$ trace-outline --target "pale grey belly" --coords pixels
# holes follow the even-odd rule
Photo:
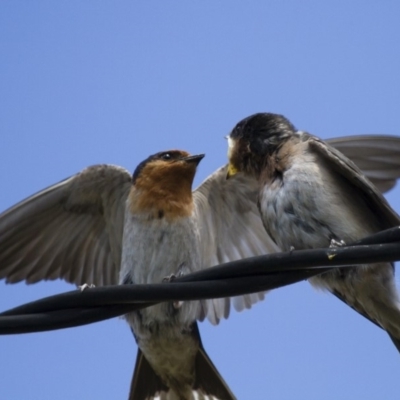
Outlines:
[[[164,279],[172,275],[185,274],[198,270],[200,266],[200,260],[197,242],[198,238],[196,228],[192,220],[186,219],[172,225],[163,220],[145,221],[133,220],[132,229],[125,229],[120,282],[124,283],[141,284],[162,283]],[[199,302],[184,302],[181,308],[177,309],[173,307],[172,303],[164,303],[144,309],[140,313],[140,321],[130,315],[126,316],[128,321],[137,334],[143,327],[149,327],[153,330],[155,325],[164,324],[181,326],[187,329],[198,315]]]
[[[379,230],[378,225],[355,189],[342,183],[340,185],[327,178],[324,184],[322,178],[308,179],[306,173],[302,177],[297,174],[288,174],[282,182],[277,180],[263,189],[260,195],[260,205],[265,227],[281,249],[287,251],[292,247],[296,249],[304,249],[328,247],[332,239],[339,241],[343,240],[348,243]]]

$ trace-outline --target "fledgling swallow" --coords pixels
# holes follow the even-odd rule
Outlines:
[[[240,121],[229,135],[229,159],[228,178],[240,171],[259,182],[259,208],[266,231],[281,250],[324,248],[344,242],[349,243],[385,229],[400,225],[400,218],[378,190],[353,162],[326,142],[305,132],[299,131],[283,116],[269,113],[259,113]],[[364,316],[387,331],[400,352],[400,303],[394,280],[394,266],[389,263],[375,263],[356,268],[331,271],[310,279],[312,284],[329,291]]]
[[[195,190],[191,192],[192,180],[200,157],[190,158],[185,152],[169,151],[151,156],[138,166],[133,176],[125,168],[109,165],[99,165],[86,168],[81,172],[30,197],[0,215],[0,278],[11,284],[24,280],[29,284],[44,280],[62,279],[75,285],[92,284],[98,286],[124,283],[159,282],[168,276],[244,258],[277,251],[277,247],[265,232],[257,206],[258,182],[239,172],[233,180],[226,180],[227,166],[220,168],[210,176]],[[194,371],[181,379],[199,386],[202,371],[209,371],[214,380],[207,379],[207,386],[204,390],[211,392],[217,387],[224,391],[221,398],[232,398],[213,365],[203,365],[209,359],[202,348],[195,320],[207,318],[214,324],[229,315],[231,301],[237,311],[247,308],[264,297],[262,293],[231,298],[208,300],[200,303],[164,304],[127,317],[134,330],[141,349],[138,355],[129,399],[139,400],[152,397],[154,393],[168,390],[168,379],[162,365],[154,367],[162,359],[152,356],[152,348],[159,346],[164,356],[170,351],[169,337],[164,337],[162,342],[147,332],[147,326],[172,325],[164,331],[172,334],[171,344],[181,334],[193,354],[182,358],[191,363],[196,352]],[[333,144],[352,156],[383,191],[393,186],[400,174],[400,139],[384,136],[360,136],[336,139]],[[182,324],[186,329],[173,335],[173,330]],[[179,248],[188,260],[180,260]],[[197,248],[191,252],[187,250],[196,244]],[[164,261],[159,269],[161,253]],[[184,241],[174,240],[184,235]],[[142,267],[134,268],[135,262]]]

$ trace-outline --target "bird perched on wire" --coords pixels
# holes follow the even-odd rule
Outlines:
[[[305,132],[299,131],[283,116],[270,113],[259,113],[240,121],[229,134],[229,160],[228,177],[232,177],[239,171],[258,181],[259,187],[258,203],[264,226],[269,235],[282,250],[323,248],[352,242],[374,233],[400,224],[400,218],[378,190],[353,162],[326,142]],[[310,279],[313,285],[328,290],[351,307],[387,331],[400,352],[400,303],[394,280],[394,266],[389,263],[376,263],[360,267],[329,272]]]
[[[183,151],[168,151],[152,155],[138,166],[133,175],[132,184],[126,203],[123,233],[121,267],[119,281],[123,284],[136,284],[157,283],[175,276],[200,270],[203,264],[199,246],[200,232],[192,192],[192,185],[197,166],[204,155],[190,155]],[[128,314],[126,318],[131,326],[140,350],[131,392],[131,399],[150,398],[160,391],[172,392],[168,398],[180,400],[193,399],[193,389],[215,396],[220,399],[231,399],[235,398],[215,368],[202,347],[195,320],[208,313],[199,302],[190,301],[182,303],[178,302],[161,304]],[[152,375],[151,381],[160,381],[153,387],[145,384]]]
[[[192,193],[192,185],[197,166],[204,155],[191,156],[183,151],[172,150],[155,154],[140,163],[132,175],[122,168],[106,165],[90,167],[79,174],[47,189],[17,205],[0,216],[0,276],[12,282],[24,279],[30,282],[46,279],[62,278],[75,284],[92,283],[96,285],[160,283],[166,278],[191,272],[226,261],[274,251],[275,247],[264,231],[255,202],[256,187],[248,184],[235,183],[235,191],[225,179],[226,171],[221,168]],[[193,393],[210,395],[222,400],[235,398],[203,349],[196,323],[206,317],[214,323],[229,315],[230,299],[218,299],[199,302],[162,304],[126,315],[139,347],[134,375],[131,386],[130,399],[141,400],[154,398],[161,395],[170,400],[194,399]],[[263,298],[262,292],[233,298],[234,307],[240,310]]]
[[[233,180],[226,180],[227,166],[220,168],[210,176],[195,190],[190,192],[199,157],[190,157],[187,153],[171,151],[155,154],[140,164],[133,175],[123,168],[110,165],[93,166],[28,198],[0,215],[0,279],[5,278],[8,283],[61,279],[77,285],[88,283],[98,286],[124,283],[159,282],[170,275],[212,266],[225,262],[276,251],[277,247],[265,232],[257,206],[258,183],[240,172]],[[208,300],[201,303],[165,304],[127,317],[133,327],[140,347],[131,388],[131,399],[151,398],[156,392],[168,391],[168,385],[175,385],[160,364],[164,361],[151,356],[153,343],[168,355],[168,336],[161,342],[147,330],[147,326],[172,325],[164,332],[169,332],[172,343],[181,334],[192,353],[183,358],[191,365],[186,376],[177,377],[195,387],[211,393],[216,389],[223,399],[232,396],[213,366],[202,348],[195,320],[207,318],[214,324],[229,315],[231,302],[237,311],[248,308],[255,302],[263,298],[263,294],[253,294],[233,298]],[[334,145],[354,156],[359,164],[383,191],[393,186],[400,173],[399,158],[391,156],[400,154],[400,139],[384,136],[361,136],[334,139]],[[177,325],[186,328],[174,336]]]

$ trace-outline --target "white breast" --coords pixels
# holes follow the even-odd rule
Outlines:
[[[179,218],[171,223],[165,218],[151,218],[147,215],[137,216],[131,214],[128,207],[126,207],[123,237],[123,244],[120,277],[120,283],[148,284],[155,283],[162,283],[164,278],[181,273],[186,274],[200,269],[199,242],[199,234],[194,219],[190,217]],[[156,306],[148,309],[149,313],[145,313],[149,321],[155,318],[160,321],[169,318],[162,306]],[[190,321],[194,321],[193,310],[182,310],[181,315],[191,314]]]

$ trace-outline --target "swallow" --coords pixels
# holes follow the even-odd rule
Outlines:
[[[258,182],[259,187],[258,204],[265,230],[281,250],[324,248],[352,242],[382,230],[400,225],[400,217],[390,206],[378,189],[351,160],[326,142],[305,132],[296,130],[290,121],[283,116],[270,113],[259,113],[244,119],[237,124],[229,135],[229,164],[227,176],[232,178],[240,171]],[[400,303],[394,280],[394,265],[382,262],[341,270],[330,271],[309,280],[314,286],[327,290],[358,312],[385,330],[400,352]]]
[[[224,166],[213,173],[195,190],[190,190],[201,156],[191,156],[181,151],[168,151],[155,154],[139,164],[133,174],[121,167],[110,165],[95,165],[32,196],[0,214],[0,278],[9,283],[62,279],[75,285],[93,284],[97,286],[122,284],[159,283],[165,278],[239,259],[279,251],[278,247],[266,233],[257,207],[258,183],[243,173],[237,173],[235,179],[225,180],[229,166]],[[199,303],[163,304],[126,317],[139,345],[129,399],[139,400],[151,398],[158,394],[171,391],[177,397],[190,386],[207,393],[218,393],[221,399],[235,398],[208,358],[201,343],[196,321],[207,319],[213,324],[229,316],[232,305],[238,312],[265,298],[263,292],[229,299],[211,299]],[[335,139],[334,145],[349,153],[383,191],[394,186],[399,175],[400,139],[386,136],[359,136]],[[187,376],[173,375],[184,383],[176,388],[167,367],[163,366],[163,358],[176,347],[176,340],[180,336],[185,342],[190,354],[181,358],[173,350],[172,359],[177,363],[188,362]],[[161,327],[171,335],[160,339],[154,327]],[[162,357],[154,356],[153,351],[158,346]]]
[[[161,282],[171,276],[181,275],[200,270],[202,265],[199,243],[200,233],[193,199],[192,186],[197,166],[204,155],[190,155],[183,151],[172,150],[152,155],[138,166],[133,174],[131,187],[126,202],[123,232],[121,266],[119,282],[123,284],[141,284]],[[161,304],[128,314],[126,318],[130,325],[144,359],[139,359],[131,390],[133,399],[155,395],[158,391],[172,392],[171,399],[192,399],[194,389],[221,399],[234,399],[234,396],[215,368],[202,347],[196,321],[204,311],[200,311],[201,303],[191,301],[182,303]],[[158,388],[145,387],[147,394],[140,386],[147,381],[151,371],[155,372],[153,379],[157,378],[161,381]],[[143,373],[143,365],[146,361],[151,367],[150,373]]]
[[[37,194],[5,212],[0,218],[0,274],[10,282],[61,278],[78,285],[88,283],[97,285],[160,283],[166,278],[184,274],[227,261],[275,251],[275,246],[265,234],[255,202],[256,188],[246,182],[235,183],[235,196],[229,196],[233,184],[225,181],[226,169],[218,170],[193,192],[192,185],[198,164],[204,155],[190,155],[185,151],[172,150],[154,154],[139,164],[132,175],[123,168],[107,165],[94,166]],[[198,398],[193,396],[209,395],[222,400],[231,400],[235,397],[214,366],[202,346],[196,320],[207,318],[214,324],[229,315],[230,299],[217,299],[198,302],[162,304],[128,314],[126,318],[133,332],[139,348],[129,398],[137,400],[152,399],[163,394],[169,399],[183,400]],[[263,293],[232,298],[236,310],[247,308],[264,297]]]

